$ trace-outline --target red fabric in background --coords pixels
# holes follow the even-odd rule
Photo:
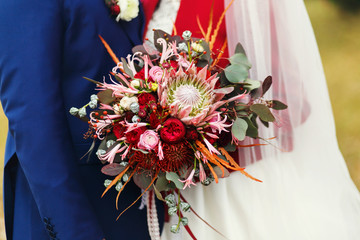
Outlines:
[[[215,30],[221,15],[224,10],[224,0],[181,0],[180,6],[175,24],[178,35],[182,35],[182,32],[188,30],[192,31],[192,36],[198,38],[204,38],[197,23],[197,16],[199,16],[200,22],[206,34],[209,23],[211,9],[213,1],[213,25],[212,29]],[[222,23],[213,48],[213,53],[217,54],[221,48],[226,38],[226,32],[225,17]],[[226,47],[222,58],[228,58],[228,51]],[[221,61],[220,66],[225,67],[227,63],[226,61]]]
[[[142,37],[145,37],[147,30],[148,24],[151,19],[157,5],[159,1],[160,0],[141,0],[141,4],[142,2],[145,18],[145,23],[144,36]]]

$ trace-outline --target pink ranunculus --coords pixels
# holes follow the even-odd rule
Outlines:
[[[162,80],[164,73],[160,66],[155,66],[151,68],[149,72],[150,77],[156,82],[161,84]]]
[[[159,142],[159,138],[158,134],[154,131],[150,130],[146,130],[140,137],[138,144],[138,146],[140,149],[149,150],[154,150],[157,146]]]

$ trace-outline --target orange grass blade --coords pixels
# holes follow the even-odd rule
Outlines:
[[[210,9],[209,24],[207,30],[207,32],[205,36],[205,41],[208,42],[209,42],[211,33],[212,32],[213,18],[213,12],[214,4],[214,0],[213,0],[211,10]],[[211,48],[210,49],[211,51]]]
[[[215,66],[219,61],[224,53],[225,50],[227,45],[227,38],[225,38],[225,40],[221,48],[220,52],[214,62],[212,63],[211,68]]]
[[[177,29],[174,22],[173,23],[173,35],[175,35],[176,37],[177,33]]]
[[[103,197],[110,188],[116,184],[119,179],[123,176],[130,167],[130,165],[128,165],[120,174],[115,177],[115,178],[105,190],[102,195],[101,197]]]
[[[129,177],[128,180],[127,180],[119,191],[116,198],[116,208],[118,211],[118,203],[119,197],[121,193],[127,184],[131,179],[135,173],[136,171],[134,170]]]
[[[140,195],[133,203],[120,213],[120,214],[117,218],[116,220],[118,220],[122,214],[135,204],[144,194],[152,185],[156,179],[158,175],[159,171],[157,171],[154,177],[149,185]]]
[[[222,173],[222,177],[224,177],[225,174],[224,167],[216,160],[215,155],[211,154],[208,150],[201,142],[197,140],[196,143],[198,146],[199,147],[198,150],[204,154],[206,157],[207,155],[208,160],[212,163],[216,165],[221,169]]]
[[[197,15],[196,19],[197,17],[197,23],[200,30],[204,38],[206,37],[206,34],[202,26],[198,15]]]
[[[269,145],[267,144],[258,144],[244,145],[239,145],[239,144],[235,146],[243,148],[248,147],[263,146]]]
[[[222,21],[223,22],[225,15],[225,14],[232,4],[233,4],[234,0],[232,0],[229,4],[225,9],[222,14],[219,20],[215,30],[214,29],[214,33],[211,37],[211,41],[209,45],[210,45],[210,49],[212,49],[212,47],[214,44],[216,40],[216,38],[218,34]]]
[[[112,50],[108,44],[101,36],[102,35],[98,35],[106,49],[109,54],[112,58],[116,65],[117,64],[120,62],[118,58],[117,58],[115,54]]]
[[[215,182],[218,183],[218,177],[215,172],[210,163],[208,161],[207,164],[209,168],[215,179]]]

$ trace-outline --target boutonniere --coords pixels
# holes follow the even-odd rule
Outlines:
[[[125,21],[130,21],[138,16],[139,12],[139,0],[105,0],[105,4],[110,8],[111,14],[111,15],[115,17],[116,21],[124,20]]]

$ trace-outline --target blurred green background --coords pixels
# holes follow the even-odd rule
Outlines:
[[[360,190],[360,126],[360,109],[358,106],[360,99],[360,13],[357,14],[352,11],[341,10],[339,6],[325,0],[305,0],[306,4],[313,26],[320,50],[326,75],[335,118],[339,145],[347,164],[352,178]],[[7,121],[0,107],[0,165],[3,163],[4,148],[7,130]],[[5,240],[2,204],[0,199],[1,212],[0,210],[0,240]],[[359,0],[337,0],[341,4],[348,2],[359,6]],[[2,166],[0,172],[0,197],[2,198]],[[336,0],[330,0],[335,2]]]

